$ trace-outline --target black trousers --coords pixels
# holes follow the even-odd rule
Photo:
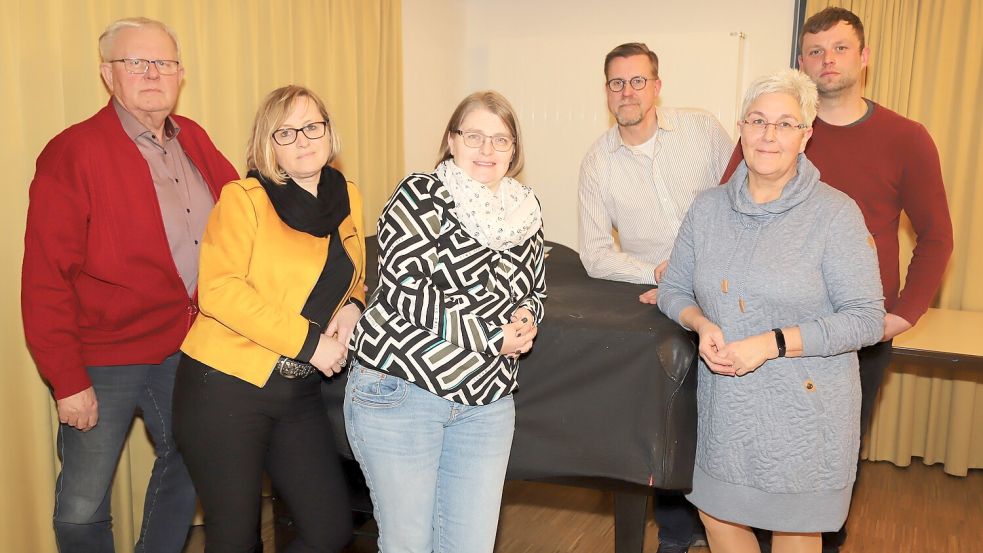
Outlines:
[[[321,397],[319,375],[290,380],[274,372],[265,386],[260,388],[183,355],[177,373],[174,394],[174,435],[179,450],[184,457],[205,513],[206,553],[247,553],[253,551],[260,517],[262,474],[267,471],[279,496],[290,506],[297,527],[297,537],[286,551],[290,553],[336,553],[352,539],[352,525],[348,494],[331,430]]]
[[[670,546],[684,549],[690,545],[695,534],[704,534],[703,525],[699,518],[696,507],[687,501],[684,494],[657,490],[654,495],[653,515],[659,527],[659,544],[663,546]]]

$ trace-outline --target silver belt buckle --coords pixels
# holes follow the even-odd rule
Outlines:
[[[318,371],[314,366],[308,363],[304,363],[288,357],[281,356],[274,367],[280,375],[288,379],[304,378]]]

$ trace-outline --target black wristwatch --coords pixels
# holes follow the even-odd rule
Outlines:
[[[775,336],[778,352],[778,358],[785,357],[786,353],[786,344],[784,334],[780,328],[774,328],[772,330]]]

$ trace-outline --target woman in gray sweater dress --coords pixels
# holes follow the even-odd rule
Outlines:
[[[802,153],[811,134],[817,99],[816,87],[803,73],[787,70],[756,80],[744,98],[740,136],[745,160],[725,185],[702,193],[692,205],[680,229],[657,302],[662,312],[699,335],[698,440],[692,492],[687,498],[699,508],[713,553],[759,551],[751,527],[774,530],[773,547],[775,553],[821,551],[820,532],[839,530],[848,512],[859,444],[860,389],[856,349],[877,342],[883,334],[883,298],[874,246],[855,201],[820,181],[819,172]]]

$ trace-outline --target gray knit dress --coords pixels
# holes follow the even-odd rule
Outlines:
[[[883,298],[876,253],[859,208],[851,198],[819,181],[819,172],[802,153],[797,159],[797,175],[785,186],[779,200],[757,205],[748,194],[746,165],[743,161],[727,184],[701,193],[694,201],[680,229],[657,300],[661,311],[678,322],[681,310],[694,305],[721,328],[727,343],[781,327],[800,326],[804,351],[802,357],[768,360],[753,373],[738,378],[713,374],[700,360],[698,380],[698,437],[692,493],[686,497],[701,510],[717,518],[754,527],[780,531],[817,532],[838,530],[846,519],[855,475],[859,443],[860,388],[856,350],[879,340],[883,333]]]

